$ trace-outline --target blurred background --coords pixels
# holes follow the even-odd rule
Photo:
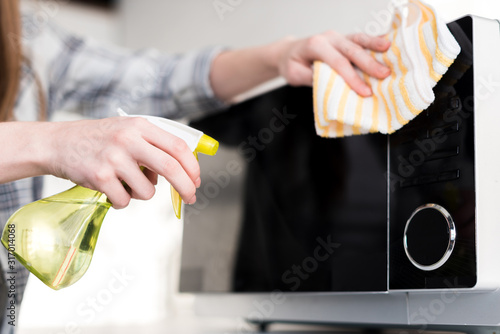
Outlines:
[[[19,333],[151,333],[170,332],[174,327],[185,328],[207,327],[194,321],[192,309],[193,296],[177,294],[182,223],[175,218],[171,208],[168,183],[161,181],[153,200],[146,202],[133,202],[124,210],[111,210],[103,225],[93,261],[87,274],[74,286],[57,292],[52,291],[32,276],[25,295],[18,326]],[[357,32],[382,33],[387,21],[388,0],[175,0],[90,0],[86,1],[56,0],[21,0],[24,10],[32,12],[41,19],[53,21],[76,34],[129,48],[156,48],[165,52],[183,52],[209,45],[224,45],[230,47],[242,47],[271,42],[289,35],[300,37],[332,29],[344,33]],[[447,22],[469,13],[491,18],[500,18],[500,2],[493,0],[428,0]],[[72,184],[63,180],[47,177],[44,196],[68,189]],[[212,319],[210,323],[215,327],[231,329],[235,319]],[[73,119],[77,116],[61,112],[55,117],[59,120]]]

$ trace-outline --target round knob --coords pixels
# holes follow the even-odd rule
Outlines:
[[[442,266],[447,261],[451,254],[455,245],[456,233],[455,225],[451,216],[448,211],[441,206],[436,204],[426,204],[419,207],[412,213],[405,226],[403,242],[405,251],[408,258],[414,266],[422,270],[429,271],[434,270]]]

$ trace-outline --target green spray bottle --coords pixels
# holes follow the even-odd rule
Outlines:
[[[1,241],[10,253],[32,273],[53,290],[58,290],[73,284],[83,276],[89,267],[94,251],[102,222],[111,205],[106,196],[100,192],[79,186],[74,187],[59,194],[45,198],[22,207],[11,216],[7,222],[3,231]],[[201,132],[186,125],[159,117],[138,115],[135,117],[143,117],[164,130],[184,140],[196,157],[198,153],[210,155],[215,155],[218,148],[218,142]],[[171,196],[175,214],[180,219],[182,208],[182,199],[175,189],[171,186]],[[127,116],[123,111],[119,111],[121,116]]]

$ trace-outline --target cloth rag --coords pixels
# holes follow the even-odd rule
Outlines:
[[[434,100],[433,88],[454,61],[460,52],[460,47],[444,21],[436,13],[432,7],[418,0],[410,0],[404,5],[394,6],[394,13],[389,32],[383,36],[391,41],[390,49],[383,53],[370,52],[374,58],[391,69],[391,75],[381,80],[371,77],[356,68],[358,73],[372,89],[373,94],[369,97],[362,97],[352,90],[340,75],[325,63],[318,61],[314,62],[313,93],[314,114],[316,131],[319,136],[332,138],[377,132],[389,134],[401,128],[431,104]]]

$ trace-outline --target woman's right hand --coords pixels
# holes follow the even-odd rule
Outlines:
[[[127,206],[131,198],[147,200],[153,197],[158,174],[165,177],[178,192],[188,205],[196,201],[196,188],[200,186],[200,170],[198,162],[184,141],[139,117],[116,117],[106,119],[48,123],[46,129],[49,142],[45,157],[47,173],[70,180],[80,185],[105,193],[115,208],[123,208]],[[126,189],[122,181],[130,188]],[[144,172],[139,167],[145,167]]]

